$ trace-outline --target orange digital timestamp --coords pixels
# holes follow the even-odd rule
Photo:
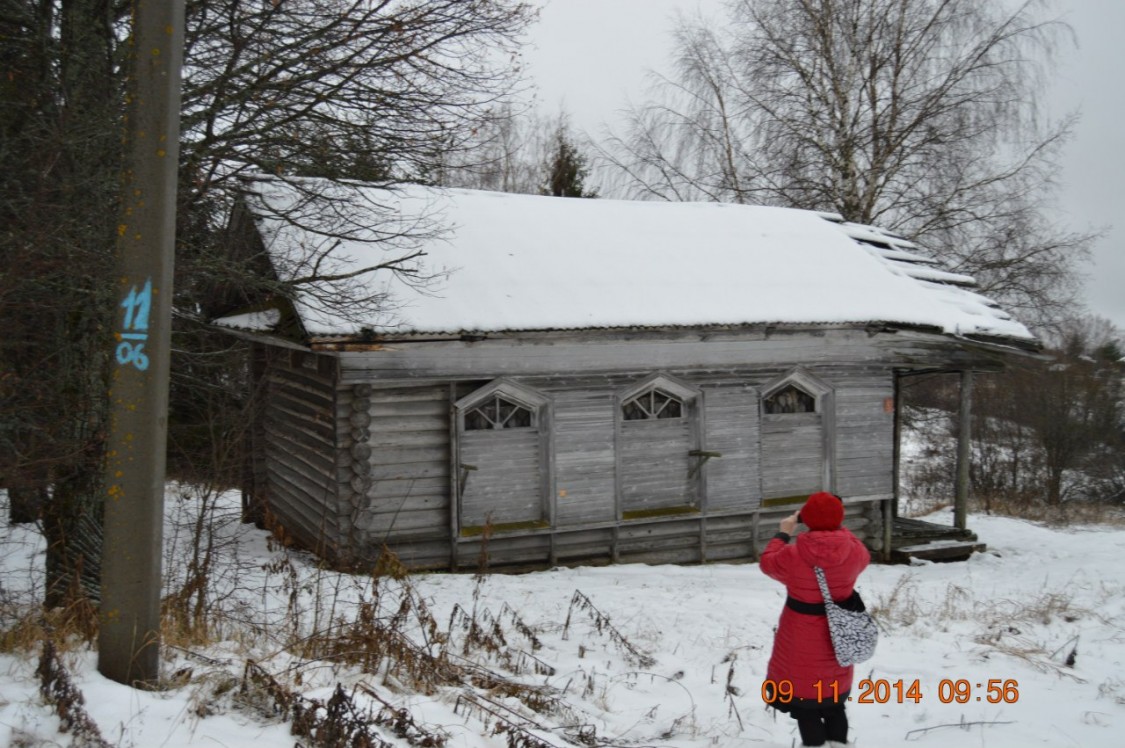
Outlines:
[[[916,679],[912,681],[879,679],[863,679],[858,682],[855,694],[841,693],[838,681],[816,681],[810,685],[816,694],[813,701],[838,703],[842,699],[862,704],[911,703],[920,704],[924,696],[920,681]],[[936,698],[943,704],[955,703],[986,702],[991,704],[1016,703],[1019,699],[1019,685],[1017,679],[990,679],[978,682],[967,679],[942,679],[938,684]],[[768,703],[788,704],[797,699],[792,680],[765,680],[762,685],[762,699]]]

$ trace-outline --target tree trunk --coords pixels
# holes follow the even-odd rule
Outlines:
[[[112,267],[116,229],[117,186],[122,165],[120,98],[114,72],[116,42],[113,29],[113,4],[108,0],[72,0],[59,5],[59,69],[61,125],[58,166],[49,176],[49,186],[66,213],[65,222],[49,251],[61,260],[67,289],[44,316],[51,319],[49,350],[60,373],[58,406],[65,417],[58,433],[62,453],[50,502],[44,507],[43,524],[47,546],[45,604],[49,609],[81,597],[98,600],[101,547],[102,482],[108,383],[109,322],[115,306]]]
[[[45,487],[28,487],[9,487],[8,491],[9,501],[9,525],[34,523],[40,518],[42,510],[48,499],[48,493]]]
[[[45,597],[44,605],[47,609],[64,606],[82,596],[96,602],[100,596],[100,566],[102,535],[102,505],[100,473],[101,465],[100,456],[81,473],[56,484],[51,501],[44,506],[43,519],[44,534],[47,540]]]
[[[1051,506],[1059,506],[1061,503],[1062,470],[1052,469],[1048,471],[1047,480],[1047,503]]]

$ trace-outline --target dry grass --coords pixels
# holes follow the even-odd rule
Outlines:
[[[543,684],[555,671],[537,655],[541,630],[529,625],[510,605],[489,611],[474,593],[471,607],[456,606],[445,623],[437,619],[413,584],[413,578],[393,553],[386,551],[369,574],[349,575],[327,570],[307,554],[270,539],[270,559],[240,559],[234,538],[245,529],[238,519],[218,515],[213,493],[179,495],[181,514],[172,528],[169,554],[165,559],[167,597],[163,600],[162,634],[167,670],[161,687],[186,693],[190,718],[200,719],[232,709],[248,710],[258,718],[287,721],[305,745],[332,748],[355,745],[388,746],[377,734],[393,734],[416,746],[442,746],[446,736],[416,720],[410,709],[392,705],[395,693],[439,693],[484,734],[504,734],[509,745],[539,748],[547,745],[534,736],[541,730],[561,730],[591,743],[598,739],[566,703],[565,691]],[[86,600],[45,614],[32,593],[0,598],[0,651],[51,654],[43,681],[55,690],[50,702],[73,712],[74,729],[88,732],[91,745],[106,746],[94,723],[81,715],[82,694],[69,679],[55,652],[91,646],[97,635],[96,609]],[[589,636],[608,638],[631,659],[650,660],[588,605],[584,612],[596,622]],[[324,701],[303,698],[302,690],[351,682]],[[487,577],[477,574],[478,589]],[[563,622],[545,624],[557,630]]]
[[[952,583],[947,584],[943,595],[923,594],[919,580],[907,573],[890,592],[875,599],[869,610],[882,627],[909,627],[918,624],[945,629],[957,624],[970,624],[975,630],[970,639],[982,648],[980,656],[987,658],[993,652],[1024,661],[1041,672],[1049,672],[1080,681],[1072,668],[1078,653],[1078,639],[1072,637],[1059,646],[1061,627],[1089,617],[1098,617],[1098,612],[1075,604],[1073,597],[1061,592],[1046,590],[1036,595],[1006,599],[976,599],[969,590]]]
[[[1125,705],[1125,681],[1120,678],[1110,678],[1098,686],[1099,697],[1110,699],[1119,705]]]
[[[54,647],[62,651],[85,645],[96,638],[98,629],[97,608],[87,598],[81,597],[73,600],[65,606],[50,610],[44,610],[37,604],[30,601],[6,606],[0,627],[0,652],[31,652],[39,650],[45,641],[50,641]]]
[[[921,621],[939,624],[954,621],[974,621],[984,625],[1003,624],[1011,627],[1023,624],[1048,626],[1060,621],[1071,623],[1081,618],[1096,615],[1093,611],[1075,605],[1072,597],[1059,592],[1045,591],[1035,596],[1019,599],[976,599],[968,589],[952,583],[947,584],[943,595],[937,598],[923,595],[918,577],[906,573],[889,593],[878,595],[870,607],[873,615],[884,625],[909,626]]]
[[[40,694],[53,708],[60,721],[60,732],[72,734],[72,745],[84,748],[111,748],[110,744],[103,738],[97,724],[90,717],[85,708],[85,701],[82,692],[73,682],[50,636],[42,641],[42,649],[37,674],[40,681]]]
[[[1125,527],[1125,507],[1113,504],[1081,501],[1071,501],[1055,506],[1039,503],[1019,502],[1004,498],[994,498],[988,504],[988,510],[993,514],[1022,518],[1043,523],[1050,526],[1059,527],[1078,525],[1104,525],[1116,527]],[[972,511],[985,512],[984,502],[975,501],[972,506]]]
[[[455,606],[444,626],[437,620],[396,555],[387,550],[359,590],[363,577],[339,575],[311,567],[285,549],[274,549],[278,554],[266,570],[281,583],[273,586],[286,601],[285,627],[270,630],[279,647],[275,657],[245,661],[239,688],[229,698],[233,704],[266,718],[286,720],[309,744],[329,748],[354,744],[381,745],[372,726],[388,730],[415,746],[442,746],[445,735],[418,723],[408,709],[393,706],[386,695],[404,692],[435,694],[442,690],[457,704],[456,712],[479,722],[483,733],[506,734],[509,746],[545,747],[533,734],[546,728],[537,719],[546,714],[576,730],[589,730],[567,707],[561,691],[541,684],[541,677],[555,674],[553,668],[533,654],[541,647],[538,632],[506,604],[496,613],[481,606],[475,593],[472,608]],[[314,663],[330,666],[325,677],[357,683],[349,690],[337,687],[329,701],[319,702],[301,697],[302,679]],[[216,698],[231,692],[229,679],[212,679],[197,695],[202,717]],[[209,621],[207,630],[230,629],[230,622]],[[323,596],[339,595],[348,583],[346,599],[322,601]]]
[[[877,596],[869,606],[872,615],[883,626],[910,627],[921,621],[941,625],[954,621],[973,620],[977,615],[968,592],[963,588],[953,584],[948,585],[943,596],[935,601],[920,594],[918,579],[908,574],[903,576],[889,593]]]
[[[1039,522],[1052,527],[1064,527],[1080,525],[1104,525],[1114,527],[1125,527],[1125,506],[1107,503],[1079,501],[1072,501],[1053,506],[1040,502],[1030,502],[1004,497],[970,498],[968,509],[972,513],[1011,517]],[[950,500],[930,500],[905,501],[906,506],[901,509],[904,517],[920,517],[942,510],[951,510],[953,505]]]

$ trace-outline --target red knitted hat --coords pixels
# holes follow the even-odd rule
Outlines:
[[[824,492],[817,492],[810,496],[800,511],[799,520],[811,530],[837,530],[841,525],[844,514],[844,509],[841,499],[832,493]]]

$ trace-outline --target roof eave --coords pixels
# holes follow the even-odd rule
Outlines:
[[[580,328],[554,328],[409,332],[399,333],[387,332],[344,335],[312,335],[306,340],[311,349],[324,351],[375,350],[386,345],[409,343],[464,342],[477,342],[485,340],[522,340],[570,335],[609,336],[679,334],[690,333],[711,334],[725,332],[759,333],[767,337],[777,333],[789,334],[830,330],[862,330],[870,336],[881,334],[914,333],[955,345],[970,345],[995,351],[1007,351],[1032,354],[1040,348],[1038,341],[1004,336],[975,335],[971,336],[951,334],[936,325],[875,320],[865,321],[821,323],[813,322],[767,322],[735,324],[625,326],[604,326]]]

